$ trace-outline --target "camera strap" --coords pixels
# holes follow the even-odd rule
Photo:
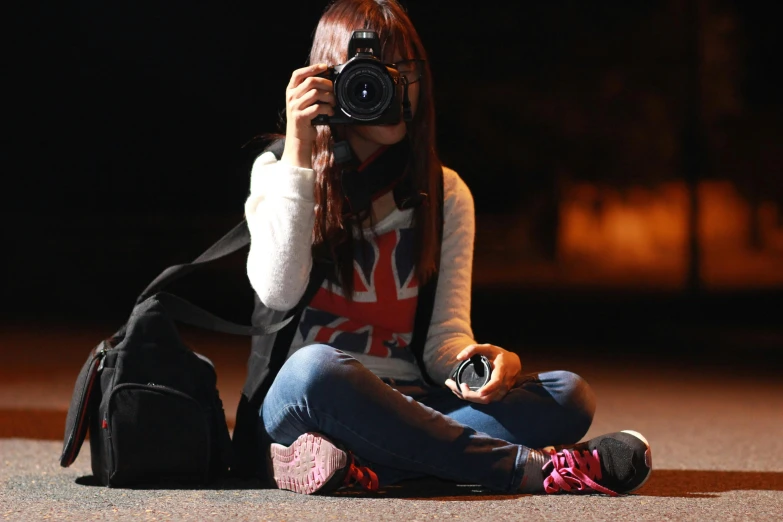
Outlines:
[[[412,178],[408,173],[408,164],[411,154],[411,147],[408,139],[404,139],[395,144],[383,147],[358,166],[354,166],[356,162],[353,155],[345,161],[341,176],[342,189],[345,199],[346,215],[361,216],[369,212],[373,201],[392,189],[397,207],[402,210],[416,207],[426,199],[427,194],[419,191],[414,186]]]

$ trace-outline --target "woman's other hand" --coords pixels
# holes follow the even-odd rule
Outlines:
[[[312,120],[319,115],[333,116],[334,112],[335,99],[333,91],[333,82],[329,79],[316,76],[325,72],[328,66],[324,64],[314,64],[309,66],[295,70],[286,89],[286,135],[285,146],[282,158],[285,162],[297,167],[312,168],[312,149],[316,136],[316,127],[312,124]]]
[[[445,384],[454,394],[468,401],[484,404],[500,400],[515,386],[521,374],[522,366],[519,356],[500,347],[490,344],[472,344],[463,349],[456,357],[458,361],[464,361],[475,355],[484,355],[489,359],[492,369],[490,379],[486,384],[476,391],[470,390],[466,384],[462,383],[462,389],[458,388],[456,382],[452,379],[446,379]]]

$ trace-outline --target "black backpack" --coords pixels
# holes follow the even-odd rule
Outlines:
[[[90,353],[77,378],[66,421],[63,450],[60,459],[61,467],[70,466],[76,458],[88,431],[93,475],[100,484],[111,487],[122,487],[152,484],[181,484],[204,485],[228,473],[232,463],[232,447],[223,407],[216,384],[217,376],[211,361],[187,347],[179,335],[176,324],[183,323],[214,331],[248,336],[269,334],[284,326],[288,321],[254,328],[225,321],[181,298],[161,290],[169,283],[196,268],[226,256],[250,244],[247,223],[243,221],[191,263],[167,268],[139,296],[127,322],[110,338],[102,341]]]

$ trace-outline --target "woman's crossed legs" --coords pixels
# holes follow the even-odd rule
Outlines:
[[[581,439],[590,427],[595,406],[594,397],[587,383],[577,375],[566,371],[548,372],[532,375],[500,401],[485,405],[468,402],[455,396],[446,388],[426,388],[414,398],[399,392],[384,382],[349,355],[327,345],[310,345],[299,350],[286,361],[265,398],[261,414],[262,426],[273,442],[290,446],[302,433],[313,432],[323,434],[348,449],[377,474],[381,484],[390,484],[406,478],[428,475],[464,483],[479,484],[498,491],[513,492],[518,490],[531,448],[574,443]]]

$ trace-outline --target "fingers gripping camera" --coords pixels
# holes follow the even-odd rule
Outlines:
[[[348,54],[351,58],[343,64],[332,67],[320,75],[333,81],[336,101],[334,116],[320,115],[312,120],[313,125],[348,124],[378,125],[395,124],[402,119],[409,122],[412,118],[406,78],[398,70],[381,62],[380,57],[380,41],[376,31],[358,30],[353,32],[349,43]]]

